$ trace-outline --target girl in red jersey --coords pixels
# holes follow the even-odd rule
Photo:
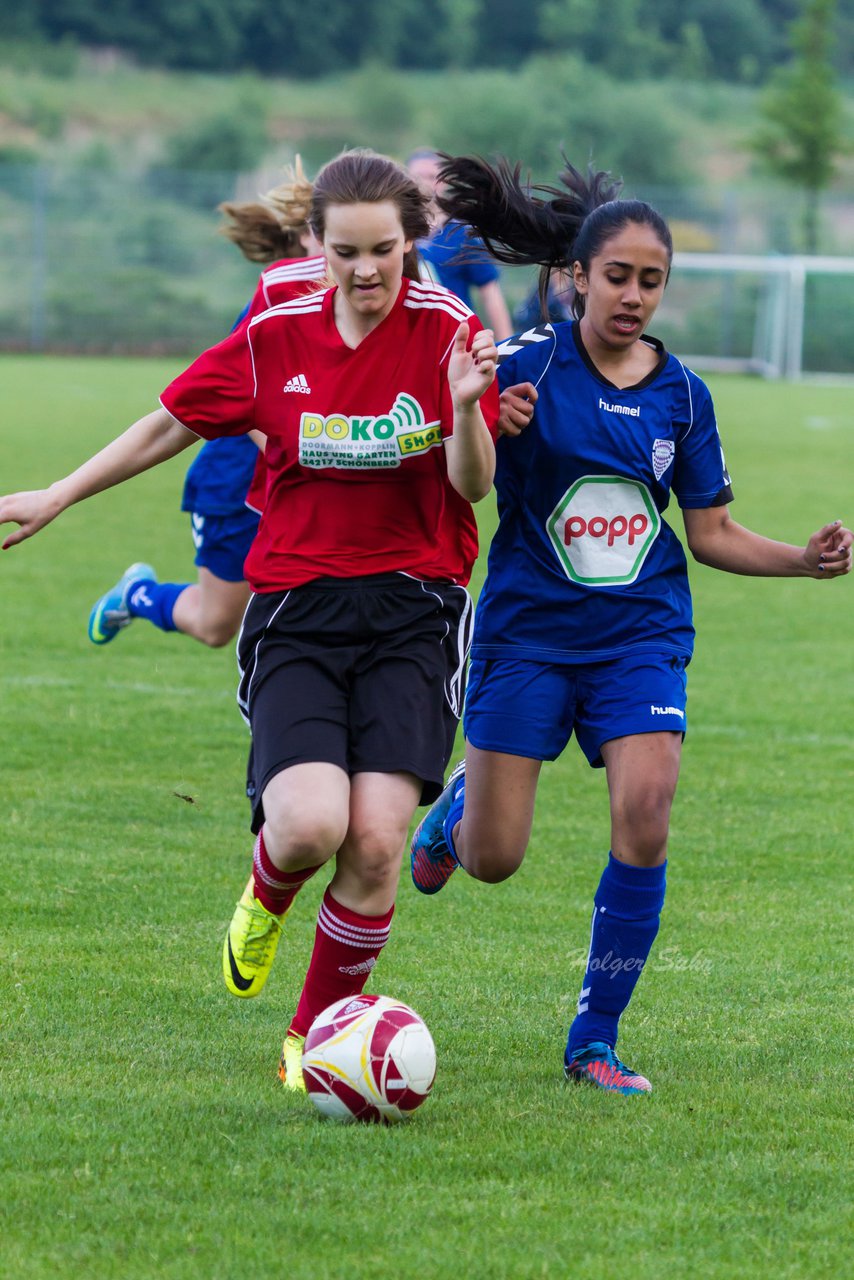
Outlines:
[[[494,335],[448,290],[419,282],[415,242],[427,234],[426,200],[403,168],[372,152],[354,150],[328,163],[315,180],[310,219],[328,261],[333,287],[267,310],[196,361],[163,392],[162,408],[143,418],[75,472],[46,489],[0,498],[0,521],[17,523],[4,548],[30,537],[65,508],[175,455],[195,441],[259,431],[265,435],[269,485],[257,537],[245,564],[253,591],[238,644],[240,704],[254,735],[248,782],[256,839],[252,874],[235,911],[222,951],[225,983],[236,996],[255,996],[267,979],[287,912],[303,884],[334,856],[336,867],[320,908],[314,951],[282,1052],[280,1075],[287,1088],[302,1089],[301,1043],[314,1017],[335,1000],[360,993],[389,935],[404,839],[415,807],[439,796],[458,720],[472,612],[466,585],[478,549],[472,505],[492,487],[497,406]]]

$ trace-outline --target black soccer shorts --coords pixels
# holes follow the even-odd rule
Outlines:
[[[408,772],[422,780],[421,804],[429,804],[440,794],[461,711],[473,616],[472,600],[465,588],[447,583],[423,582],[398,572],[352,579],[323,579],[286,591],[252,596],[236,647],[241,678],[237,700],[253,731],[246,790],[253,808],[252,829],[257,832],[263,823],[262,795],[267,784],[278,772],[298,763],[323,762],[335,764],[351,775],[360,772]]]

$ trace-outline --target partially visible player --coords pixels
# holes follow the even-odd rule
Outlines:
[[[131,565],[115,585],[101,596],[90,611],[88,637],[98,645],[109,643],[136,618],[145,619],[163,631],[184,633],[211,647],[222,647],[236,635],[251,592],[242,567],[258,528],[258,504],[265,485],[257,442],[246,435],[206,442],[198,452],[186,475],[181,507],[190,515],[198,580],[193,583],[158,582],[154,569],[142,561]],[[316,288],[326,273],[325,260],[307,222],[312,187],[297,156],[294,167],[285,180],[257,202],[224,203],[219,207],[228,220],[222,230],[251,262],[271,263],[261,274],[253,297],[238,319],[235,328],[263,310]]]
[[[139,420],[87,463],[47,489],[0,498],[0,520],[19,524],[2,545],[8,548],[31,536],[69,506],[174,456],[195,441],[259,432],[265,437],[269,481],[261,522],[245,565],[253,592],[238,640],[239,702],[252,730],[253,869],[223,943],[223,975],[233,995],[256,996],[268,977],[285,918],[302,886],[331,858],[336,868],[322,899],[311,961],[282,1050],[280,1073],[287,1088],[302,1090],[302,1041],[315,1016],[335,1001],[361,992],[389,936],[406,833],[416,806],[440,795],[460,713],[472,609],[466,586],[479,548],[473,505],[492,489],[498,404],[494,337],[453,293],[419,281],[416,242],[428,229],[426,199],[402,167],[372,152],[354,150],[328,163],[315,180],[309,223],[322,244],[334,286],[269,309],[200,357],[163,392],[161,409]]]
[[[530,290],[521,303],[513,310],[512,319],[515,333],[519,333],[545,321],[557,323],[573,319],[572,309],[573,293],[572,284],[566,271],[555,271],[550,273],[544,297],[542,288],[536,285]]]
[[[438,281],[453,292],[480,315],[484,323],[493,330],[498,342],[513,334],[513,325],[500,283],[500,272],[494,261],[479,242],[467,236],[468,228],[457,219],[449,219],[437,200],[442,193],[442,184],[439,176],[442,160],[440,154],[429,148],[421,148],[409,154],[407,169],[430,200],[431,228],[429,236],[419,242],[419,253]]]
[[[460,157],[444,165],[445,206],[450,215],[473,226],[498,260],[551,270],[568,267],[573,277],[575,321],[536,327],[503,346],[499,384],[528,383],[534,416],[519,436],[499,440],[496,478],[500,523],[489,553],[487,580],[479,601],[465,711],[466,757],[417,831],[411,846],[414,884],[425,894],[439,891],[459,865],[476,879],[498,883],[518,870],[529,840],[541,763],[559,757],[573,732],[591,767],[605,767],[610,798],[611,848],[595,897],[587,964],[564,1056],[565,1077],[624,1095],[650,1092],[649,1080],[622,1064],[615,1051],[619,1023],[652,948],[664,902],[668,831],[686,724],[686,672],[695,641],[686,559],[678,538],[663,518],[672,494],[682,508],[688,546],[698,562],[741,575],[830,579],[850,573],[852,534],[838,519],[816,531],[803,547],[770,540],[734,522],[728,510],[732,494],[709,392],[703,382],[646,333],[669,278],[673,244],[665,221],[645,202],[617,200],[619,188],[605,173],[584,177],[570,166],[561,174],[562,188],[521,188],[518,168]]]

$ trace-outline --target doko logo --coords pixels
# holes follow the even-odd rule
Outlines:
[[[399,393],[387,414],[366,416],[358,415],[302,413],[300,421],[299,460],[305,467],[341,467],[361,469],[399,466],[402,458],[415,455],[442,444],[441,424],[437,421],[427,423],[419,402],[406,393]]]
[[[576,481],[561,498],[547,522],[547,532],[563,569],[572,581],[589,585],[619,585],[634,582],[661,527],[660,516],[646,487],[642,483],[615,476],[585,476]]]

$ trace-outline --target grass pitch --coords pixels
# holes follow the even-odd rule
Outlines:
[[[139,623],[102,651],[85,638],[89,606],[134,558],[151,560],[165,579],[193,576],[188,521],[177,509],[187,456],[69,512],[35,539],[0,556],[4,826],[2,1029],[0,1036],[0,1273],[8,1280],[236,1280],[248,1276],[520,1279],[601,1273],[630,1278],[835,1277],[851,1270],[848,1068],[854,683],[851,641],[854,582],[743,580],[692,565],[699,643],[690,674],[689,733],[673,821],[668,901],[656,950],[622,1026],[621,1051],[654,1082],[651,1098],[619,1099],[562,1084],[561,1053],[582,972],[591,898],[609,845],[605,778],[587,768],[574,746],[544,770],[533,839],[523,869],[505,886],[481,886],[460,875],[438,900],[421,899],[404,877],[392,939],[371,986],[412,1003],[432,1027],[440,1062],[434,1095],[409,1125],[384,1131],[333,1125],[275,1081],[277,1051],[307,962],[323,875],[304,890],[264,994],[250,1003],[228,997],[219,972],[221,938],[250,865],[243,780],[247,735],[234,703],[235,658]],[[770,535],[799,542],[828,518],[854,519],[854,390],[717,379],[712,384],[736,494],[734,517]],[[4,357],[0,491],[38,486],[64,473],[152,405],[176,363]]]

